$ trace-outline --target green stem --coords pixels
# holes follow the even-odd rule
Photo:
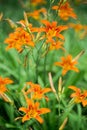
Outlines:
[[[44,41],[42,41],[41,45],[38,50],[38,48],[36,48],[37,52],[37,56],[36,63],[36,84],[38,81],[38,68],[41,56],[40,58],[40,52],[42,47],[44,43]]]
[[[39,53],[36,60],[36,84],[38,81],[38,71],[39,59]]]
[[[60,110],[60,99],[58,103],[59,103],[58,111],[59,113],[59,117],[61,115]]]
[[[46,54],[44,58],[44,73],[43,71],[44,75],[44,84],[46,84],[46,66],[47,54]]]

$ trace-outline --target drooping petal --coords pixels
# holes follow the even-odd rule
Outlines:
[[[38,114],[35,118],[38,122],[43,123],[43,120]]]
[[[49,110],[51,109],[45,108],[41,108],[40,110],[39,108],[39,113],[40,115],[45,114],[51,111]]]
[[[41,91],[43,91],[43,94],[48,92],[52,91],[51,88],[45,88]]]
[[[87,104],[87,100],[83,100],[82,103],[83,106],[85,107]]]
[[[23,123],[28,120],[30,120],[29,116],[26,114],[26,115],[22,117],[22,121]]]
[[[81,90],[75,86],[70,86],[67,88],[69,88],[75,91],[76,92],[81,92]]]
[[[40,104],[41,103],[37,102],[35,104],[35,109],[38,109]]]
[[[22,112],[27,113],[27,108],[23,107],[21,107],[20,106],[19,111],[24,111]]]

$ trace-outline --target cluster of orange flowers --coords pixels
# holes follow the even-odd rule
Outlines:
[[[35,84],[31,82],[27,82],[26,85],[28,85],[24,88],[23,89],[23,93],[26,100],[27,106],[25,107],[20,107],[19,110],[20,111],[24,112],[25,114],[22,118],[22,122],[29,120],[32,118],[33,118],[40,122],[41,123],[43,123],[43,120],[40,116],[40,115],[50,112],[50,109],[46,108],[39,108],[40,104],[41,103],[37,100],[42,100],[42,98],[46,98],[44,99],[48,100],[48,97],[44,95],[46,93],[51,91],[51,89],[49,88],[40,88],[42,87],[38,84]],[[27,89],[26,87],[29,85],[31,87]],[[26,89],[28,90],[25,90]]]
[[[13,33],[9,34],[9,37],[4,40],[6,41],[3,41],[9,45],[7,46],[6,50],[13,48],[14,48],[19,52],[20,52],[25,48],[27,47],[28,48],[36,46],[34,45],[34,41],[33,38],[34,40],[34,35],[30,33],[37,32],[38,30],[39,29],[32,27],[32,24],[30,24],[26,21],[22,20],[18,22],[16,22],[22,26],[23,27],[16,27]]]
[[[72,8],[71,8],[69,3],[67,2],[63,3],[65,4],[60,4],[60,2],[58,6],[53,6],[52,9],[54,10],[58,10],[58,14],[60,18],[64,20],[68,20],[70,16],[71,17],[75,19],[77,18],[77,17]]]
[[[23,87],[23,93],[26,100],[27,106],[25,107],[20,107],[19,110],[20,111],[24,112],[26,114],[22,117],[21,117],[22,118],[22,122],[26,121],[27,120],[31,120],[29,119],[33,118],[37,120],[41,123],[43,122],[43,120],[40,116],[40,115],[50,112],[50,109],[46,108],[41,108],[39,107],[40,105],[39,101],[36,100],[42,100],[40,99],[45,98],[48,102],[48,97],[44,95],[46,93],[51,91],[51,89],[49,88],[44,88],[42,89],[40,85],[32,83],[33,82],[27,82],[27,87],[29,84],[30,88],[29,88],[25,91]],[[8,78],[4,78],[0,77],[0,97],[2,98],[7,102],[9,102],[9,98],[6,94],[7,91],[9,91],[6,87],[6,85],[14,83],[13,82],[12,80]],[[30,96],[30,97],[27,96],[31,95]],[[20,117],[19,117],[16,119],[20,118]]]
[[[27,15],[28,17],[32,17],[37,20],[40,20],[41,19],[40,16],[42,13],[42,16],[46,16],[47,12],[45,8],[41,8],[41,9],[36,10],[32,12],[28,12]]]
[[[53,21],[52,23],[46,20],[43,20],[42,22],[45,26],[46,27],[42,27],[40,31],[45,33],[45,35],[43,35],[43,38],[46,38],[46,43],[50,43],[50,47],[48,48],[53,49],[54,49],[55,46],[55,49],[59,49],[63,47],[61,45],[64,43],[59,40],[60,38],[63,42],[64,40],[64,36],[61,34],[59,34],[63,31],[67,29],[67,26],[62,26],[64,25],[60,26],[57,26],[57,22]]]
[[[6,49],[8,50],[9,49],[14,48],[19,52],[21,52],[23,49],[23,47],[34,47],[35,43],[34,45],[34,39],[33,41],[34,37],[33,32],[37,32],[37,31],[41,33],[41,32],[43,33],[40,39],[46,39],[46,43],[49,43],[49,49],[61,49],[59,48],[63,49],[62,44],[63,46],[64,36],[60,33],[68,28],[66,27],[68,26],[60,25],[62,26],[57,26],[57,22],[53,21],[51,24],[48,20],[43,20],[42,22],[45,26],[46,27],[34,28],[30,25],[32,24],[28,24],[31,26],[27,27],[26,23],[22,23],[24,22],[22,21],[17,22],[19,23],[23,26],[25,27],[17,27],[15,30],[15,32],[11,33],[8,38],[5,39],[5,43],[9,44],[8,45]]]
[[[15,48],[18,52],[22,52],[25,48],[33,48],[36,46],[35,39],[37,37],[35,32],[37,32],[41,35],[38,36],[38,41],[44,40],[45,45],[47,46],[49,50],[53,50],[56,49],[56,50],[60,49],[65,50],[63,46],[64,45],[64,41],[65,39],[63,34],[61,33],[64,31],[68,29],[68,27],[71,27],[75,29],[76,31],[81,30],[85,28],[85,26],[72,24],[66,25],[57,25],[59,24],[55,21],[51,21],[46,19],[42,20],[40,20],[41,27],[34,27],[28,22],[28,18],[26,17],[32,17],[37,20],[40,19],[40,14],[42,13],[44,16],[48,14],[47,13],[46,9],[42,8],[43,9],[34,10],[36,11],[32,12],[25,13],[24,20],[17,22],[17,26],[14,31],[14,32],[10,34],[8,38],[5,39],[5,43],[9,44],[8,45],[6,49],[7,50],[12,49],[10,48]],[[22,122],[24,122],[33,118],[40,122],[41,124],[43,121],[43,119],[39,116],[41,115],[50,112],[50,109],[46,108],[40,108],[40,102],[44,97],[48,102],[48,97],[44,94],[51,91],[51,89],[49,88],[40,88],[42,87],[38,84],[35,84],[31,82],[27,82],[25,87],[22,89],[26,102],[27,105],[19,108],[19,111],[25,112],[23,117],[19,117],[16,119],[21,118],[22,118]],[[76,66],[78,62],[77,61],[81,54],[76,57],[73,60],[72,55],[68,54],[67,56],[63,57],[61,57],[61,62],[57,62],[53,63],[57,66],[63,67],[62,68],[62,76],[64,76],[68,71],[72,70],[76,72],[79,72],[79,70]],[[53,6],[52,9],[58,11],[58,16],[63,20],[68,20],[70,17],[76,19],[77,17],[73,10],[68,2],[64,2],[66,3],[59,3],[59,5],[57,6]],[[87,95],[87,91],[81,92],[82,91],[78,88],[74,86],[70,86],[69,88],[75,91],[72,95],[71,93],[71,97],[74,98],[75,103],[79,103],[82,102],[82,105],[85,106],[87,105],[87,99],[86,101]],[[9,84],[13,83],[13,81],[8,78],[4,78],[0,77],[0,96],[5,99],[3,95],[7,90],[6,85]],[[35,6],[38,4],[42,3],[42,1],[40,0],[31,0],[31,3]],[[18,25],[18,24],[22,26],[20,28]],[[45,1],[43,0],[43,1],[43,4]]]
[[[31,37],[29,33],[27,32],[22,28],[16,28],[15,32],[12,33],[8,36],[10,37],[6,39],[5,42],[6,43],[8,44],[7,49],[6,47],[7,50],[11,48],[14,48],[18,50],[18,52],[21,52],[23,50],[23,46],[29,46],[34,47],[34,42],[33,42]]]

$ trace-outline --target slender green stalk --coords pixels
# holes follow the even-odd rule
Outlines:
[[[44,75],[44,84],[46,84],[46,67],[47,55],[45,55],[44,60],[44,73],[43,71]]]

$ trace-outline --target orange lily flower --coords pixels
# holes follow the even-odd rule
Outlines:
[[[24,122],[33,118],[37,120],[38,122],[43,123],[43,120],[40,116],[40,115],[45,114],[51,111],[49,110],[51,109],[45,108],[39,108],[39,102],[35,102],[35,103],[31,100],[27,98],[26,101],[27,99],[27,107],[20,107],[19,110],[20,111],[24,112],[25,114],[22,118],[22,122]]]
[[[6,85],[13,83],[13,81],[12,80],[8,78],[4,78],[0,77],[0,95],[6,102],[7,100],[7,99],[5,95],[4,94],[7,90]]]
[[[28,19],[27,21],[23,20],[19,20],[21,21],[16,22],[21,25],[25,30],[28,29],[29,33],[31,33],[33,38],[33,34],[32,33],[34,32],[38,32],[38,28],[37,27],[33,27],[31,23],[28,22]],[[27,12],[26,15],[27,17]]]
[[[69,3],[67,2],[64,3],[59,6],[53,6],[52,9],[54,10],[58,10],[58,14],[62,20],[68,20],[70,16],[71,17],[75,19],[77,18],[77,17],[72,8],[71,8]]]
[[[51,91],[51,89],[49,88],[40,88],[42,87],[38,84],[35,84],[31,82],[27,82],[28,85],[30,85],[30,88],[26,91],[26,95],[27,94],[31,93],[31,98],[34,99],[42,99],[43,97],[47,100],[48,100],[47,96],[43,95],[46,93]]]
[[[63,46],[63,42],[59,41],[55,42],[57,41],[54,41],[50,44],[49,49],[50,50],[55,50],[53,49],[57,50],[60,49],[64,50]]]
[[[74,28],[76,32],[83,30],[83,28],[84,26],[80,24],[69,23],[69,27]]]
[[[44,0],[31,0],[31,4],[35,6],[42,4],[45,4],[47,2]]]
[[[78,33],[80,38],[82,39],[83,38],[87,35],[87,26],[85,25],[79,24],[69,23],[69,27],[74,29],[76,33]]]
[[[30,34],[22,28],[20,27],[18,28],[16,28],[15,32],[11,33],[8,38],[6,38],[4,42],[8,44],[7,49],[6,47],[7,50],[13,48],[14,48],[19,52],[21,52],[23,50],[23,46],[27,46],[34,47],[34,41],[33,43],[32,38]]]
[[[75,86],[69,86],[69,88],[73,90],[74,92],[75,90],[75,92],[71,94],[71,98],[74,98],[75,103],[83,103],[81,104],[85,107],[87,104],[87,90],[86,90],[82,92],[81,92],[80,88],[78,88]]]
[[[32,17],[37,20],[40,20],[40,14],[42,14],[46,15],[47,12],[45,8],[41,8],[41,9],[33,11],[34,12],[27,13],[28,18],[29,17]]]
[[[51,24],[50,22],[46,20],[42,20],[42,23],[46,26],[41,28],[40,29],[41,32],[45,32],[46,34],[42,37],[45,38],[46,37],[47,38],[47,42],[52,42],[54,37],[56,37],[62,40],[64,40],[64,36],[61,34],[60,33],[68,28],[67,26],[62,26],[64,25],[58,26],[57,27],[57,22],[55,21],[54,20]]]
[[[74,71],[79,72],[78,68],[77,68],[74,66],[78,63],[77,62],[76,60],[72,60],[72,56],[70,55],[66,56],[68,57],[63,57],[61,58],[62,62],[55,62],[55,65],[60,66],[63,68],[62,75],[65,75],[69,70],[73,70]]]
[[[7,90],[6,85],[13,83],[13,81],[8,78],[4,78],[0,77],[0,94],[6,92]]]

